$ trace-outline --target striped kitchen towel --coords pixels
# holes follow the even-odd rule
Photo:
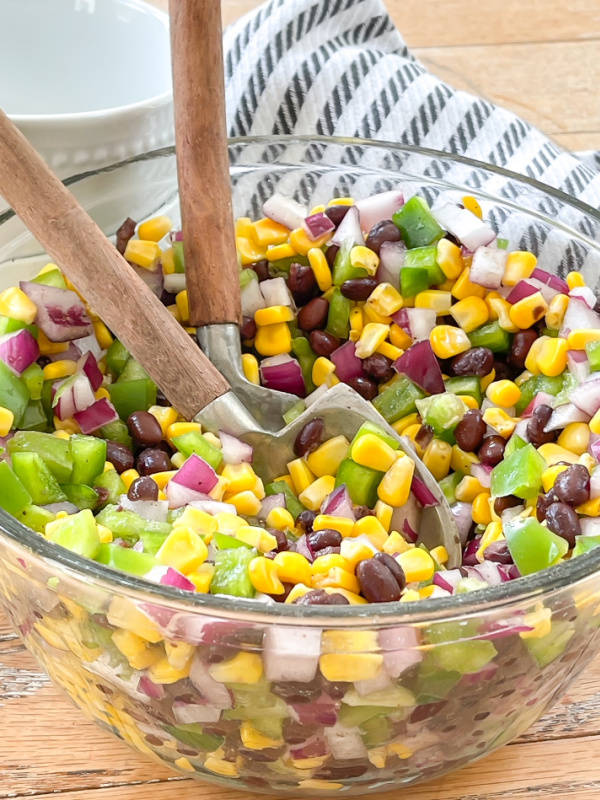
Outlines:
[[[380,0],[270,0],[232,25],[225,34],[228,123],[230,136],[270,134],[317,134],[356,137],[391,141],[459,154],[499,166],[536,179],[575,196],[593,206],[600,207],[600,155],[566,153],[535,128],[508,111],[463,91],[457,91],[430,73],[409,51]]]

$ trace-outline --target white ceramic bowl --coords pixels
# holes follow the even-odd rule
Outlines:
[[[0,0],[0,107],[8,114],[62,179],[174,143],[174,136],[168,15],[140,0]]]

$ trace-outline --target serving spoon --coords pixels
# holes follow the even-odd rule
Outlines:
[[[144,367],[174,407],[187,419],[201,422],[207,429],[216,432],[221,429],[241,437],[255,448],[254,466],[260,476],[271,478],[285,472],[289,461],[294,458],[294,443],[298,434],[307,422],[318,417],[323,420],[327,436],[343,435],[351,439],[365,420],[375,422],[400,442],[400,447],[415,463],[415,472],[437,500],[437,504],[423,508],[418,540],[429,547],[444,545],[449,555],[449,566],[460,565],[461,551],[459,537],[449,506],[433,477],[414,453],[383,420],[374,407],[346,385],[339,384],[326,392],[316,403],[281,431],[268,433],[254,419],[223,377],[111,243],[5,114],[0,111],[0,192],[39,242],[129,351]],[[220,35],[220,20],[214,11],[220,5],[214,0],[179,0],[178,6],[182,16],[175,15],[175,26],[217,21]],[[187,182],[181,187],[188,207],[193,201],[195,185]],[[184,220],[184,239],[188,237],[188,216]],[[213,15],[206,17],[208,7],[212,8]]]

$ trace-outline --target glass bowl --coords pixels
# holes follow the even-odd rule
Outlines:
[[[363,795],[440,776],[486,755],[525,731],[559,697],[600,646],[600,549],[542,573],[470,594],[411,603],[332,607],[303,607],[190,594],[113,571],[51,544],[2,512],[0,516],[0,601],[12,623],[52,679],[89,718],[137,750],[183,774],[237,788],[283,795]],[[281,137],[231,141],[230,154],[235,215],[257,216],[265,198],[278,191],[313,205],[338,194],[359,197],[401,186],[406,196],[419,192],[433,203],[440,195],[458,198],[467,193],[477,196],[485,216],[513,248],[535,251],[542,267],[563,274],[577,268],[593,287],[600,272],[600,214],[583,203],[528,179],[460,157],[391,144],[343,140]],[[174,151],[165,149],[109,168],[122,172],[124,193],[116,199],[106,188],[106,170],[90,173],[69,183],[107,233],[114,233],[124,215],[113,210],[115,199],[137,220],[162,211],[177,215]],[[28,276],[46,261],[33,240],[9,211],[0,221],[0,286],[6,286]]]

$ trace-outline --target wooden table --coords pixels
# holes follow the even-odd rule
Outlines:
[[[566,149],[600,149],[600,0],[455,0],[388,0],[389,9],[413,51],[435,72],[452,84],[506,105],[540,127]],[[176,791],[178,800],[255,800],[255,796],[200,784],[159,768],[84,720],[52,686],[4,621],[0,618],[0,799],[35,795],[41,800],[62,792],[72,800],[169,800]],[[564,699],[523,737],[472,767],[421,787],[378,796],[384,800],[465,800],[518,800],[525,797],[554,800],[597,800],[600,792],[600,658],[590,666]],[[259,0],[223,0],[226,23],[259,4]],[[165,8],[167,0],[154,0]]]

